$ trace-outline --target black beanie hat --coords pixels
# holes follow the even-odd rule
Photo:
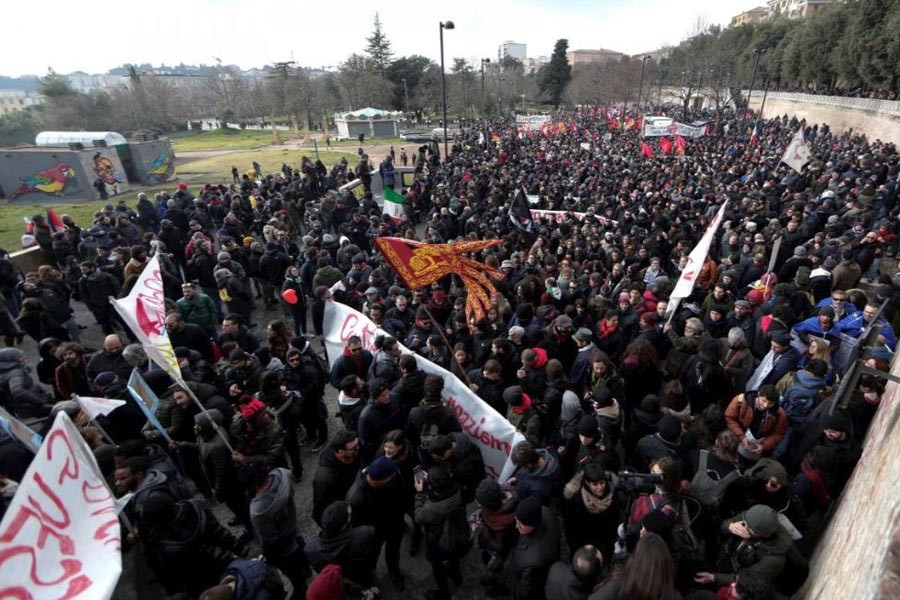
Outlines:
[[[516,519],[524,525],[532,527],[539,527],[542,521],[542,505],[537,497],[531,496],[520,501],[517,507],[515,515]]]
[[[582,417],[579,422],[578,429],[578,434],[589,438],[596,439],[599,435],[599,428],[597,419],[594,414],[589,414]]]
[[[835,411],[835,412],[824,417],[821,422],[822,428],[824,430],[829,429],[844,432],[849,432],[849,420],[841,411]]]
[[[510,386],[505,389],[503,393],[503,399],[506,404],[512,407],[519,407],[523,402],[523,392],[521,386]]]
[[[611,407],[613,403],[613,397],[609,389],[605,386],[601,386],[593,391],[593,398],[599,408]]]
[[[679,418],[672,415],[666,415],[660,419],[657,425],[657,430],[661,438],[670,443],[676,443],[680,437],[682,430],[681,420]]]

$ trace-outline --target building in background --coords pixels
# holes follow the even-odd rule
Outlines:
[[[621,60],[626,54],[606,49],[580,49],[566,52],[568,64],[574,68],[580,65],[591,63],[608,63]]]
[[[128,78],[120,75],[100,74],[89,74],[79,71],[65,75],[73,89],[77,92],[87,94],[97,90],[108,91],[112,89],[120,88],[123,84],[127,84]]]
[[[768,0],[768,7],[767,18],[784,17],[794,19],[807,17],[828,5],[834,0]]]
[[[40,104],[43,100],[43,96],[35,92],[29,92],[18,90],[0,90],[0,116],[19,111],[24,110],[29,107]]]
[[[517,59],[524,64],[526,56],[527,45],[510,41],[506,41],[498,46],[498,62],[502,62],[504,58],[509,57]]]
[[[666,46],[661,48],[645,52],[640,52],[632,55],[632,58],[639,60],[645,56],[650,56],[651,61],[658,63],[663,60],[669,58],[674,47],[670,46]]]
[[[743,12],[733,17],[730,22],[729,26],[733,28],[746,24],[756,22],[766,18],[768,11],[767,7],[762,6],[756,7]]]

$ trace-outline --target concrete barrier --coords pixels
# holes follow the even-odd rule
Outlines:
[[[827,123],[833,131],[842,132],[850,130],[865,134],[870,141],[879,140],[900,144],[900,102],[894,101],[775,92],[769,92],[766,97],[763,118],[772,118],[784,115],[807,120],[810,124]],[[751,109],[760,110],[764,94],[757,90],[752,96],[750,102]]]
[[[810,563],[810,575],[806,585],[795,597],[800,598],[829,600],[837,598],[900,598],[900,459],[900,427],[900,385],[889,381],[877,414],[868,432],[861,458],[839,501],[832,519],[820,540]],[[895,358],[890,369],[893,375],[900,376],[900,360]]]

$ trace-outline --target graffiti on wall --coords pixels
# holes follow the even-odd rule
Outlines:
[[[64,195],[64,189],[69,182],[76,183],[75,169],[67,163],[61,162],[54,167],[42,170],[31,175],[20,177],[19,180],[23,182],[11,197],[14,199],[29,193],[42,193],[60,197]]]
[[[167,181],[174,171],[174,162],[172,154],[166,150],[157,155],[150,167],[148,173],[148,184],[153,185]]]

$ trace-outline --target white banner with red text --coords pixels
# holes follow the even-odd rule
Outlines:
[[[122,569],[120,527],[114,498],[101,474],[91,451],[65,412],[60,412],[25,475],[0,525],[0,598],[105,600],[111,597]]]
[[[506,419],[481,399],[453,374],[415,353],[419,369],[427,373],[437,375],[444,378],[443,399],[455,414],[462,429],[479,448],[485,463],[487,474],[503,482],[512,474],[514,467],[509,458],[512,448],[525,438]],[[378,334],[386,335],[367,316],[341,303],[329,301],[325,305],[323,332],[330,365],[341,355],[351,335],[359,335],[363,347],[374,353],[373,341]],[[404,354],[412,352],[401,345]]]

